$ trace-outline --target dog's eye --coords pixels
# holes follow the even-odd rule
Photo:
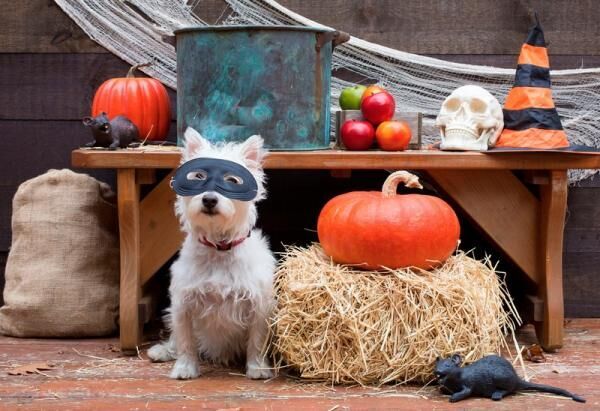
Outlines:
[[[206,172],[202,171],[195,171],[187,174],[187,179],[190,180],[205,180],[207,179],[207,175]]]
[[[229,174],[228,174],[224,176],[224,181],[235,184],[239,185],[243,184],[243,179],[240,177],[235,175]]]

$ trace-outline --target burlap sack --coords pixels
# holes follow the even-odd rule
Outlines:
[[[12,241],[5,272],[4,306],[0,308],[0,333],[20,337],[81,337],[109,335],[117,330],[119,280],[119,258],[117,216],[114,195],[109,186],[89,176],[65,169],[51,171],[21,184],[13,200],[12,231]]]

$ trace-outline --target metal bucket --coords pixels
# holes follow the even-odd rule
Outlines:
[[[264,138],[266,147],[272,150],[308,150],[328,148],[330,143],[330,103],[331,59],[334,46],[348,40],[349,36],[345,33],[317,28],[289,26],[215,26],[186,28],[175,31],[177,55],[177,90],[178,116],[177,121],[178,143],[182,143],[184,130],[189,126],[194,128],[210,141],[242,141],[254,134],[259,134]]]

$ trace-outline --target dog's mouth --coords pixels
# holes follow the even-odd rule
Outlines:
[[[201,210],[202,213],[209,216],[214,216],[219,214],[220,213],[213,208],[209,208],[203,207]]]

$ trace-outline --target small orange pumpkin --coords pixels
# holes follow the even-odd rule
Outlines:
[[[325,252],[337,263],[358,265],[362,268],[374,270],[383,267],[394,269],[408,267],[430,269],[442,264],[456,249],[460,233],[459,221],[453,209],[444,201],[436,197],[417,194],[398,195],[396,192],[399,182],[403,182],[407,187],[423,189],[417,177],[405,171],[398,171],[390,175],[384,183],[382,192],[349,192],[333,198],[324,207],[319,216],[317,228],[319,240]]]
[[[166,89],[158,80],[151,78],[138,78],[133,75],[134,71],[140,67],[150,64],[146,63],[132,66],[125,77],[108,79],[97,90],[92,103],[92,117],[98,116],[101,112],[106,112],[110,120],[119,115],[123,115],[130,119],[138,128],[140,140],[163,140],[167,137],[171,121],[170,99]]]

